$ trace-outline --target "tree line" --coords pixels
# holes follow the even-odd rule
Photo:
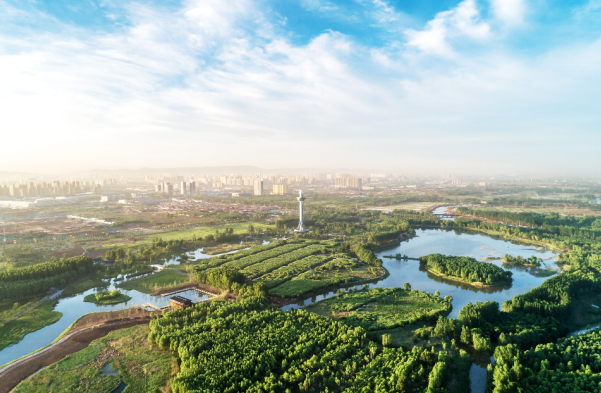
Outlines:
[[[437,273],[447,276],[455,277],[468,282],[481,282],[486,284],[501,283],[511,283],[512,279],[512,272],[504,270],[496,265],[489,263],[477,261],[476,259],[469,257],[447,256],[439,254],[430,254],[425,256],[420,257],[420,264]]]
[[[353,327],[326,317],[300,310],[285,312],[269,307],[266,298],[250,296],[238,302],[216,301],[198,304],[185,310],[176,310],[159,315],[151,321],[149,340],[164,348],[169,348],[178,359],[181,368],[170,384],[174,393],[198,391],[231,393],[240,391],[291,392],[417,392],[438,393],[443,391],[449,373],[450,357],[447,351],[436,353],[428,348],[415,348],[410,351],[392,347],[388,340],[383,347],[367,339],[365,329]]]
[[[62,287],[78,278],[88,274],[93,268],[94,264],[91,258],[80,256],[70,258],[66,258],[53,262],[42,263],[26,267],[14,268],[1,273],[0,276],[0,299],[13,299],[24,298],[43,293],[54,287]]]

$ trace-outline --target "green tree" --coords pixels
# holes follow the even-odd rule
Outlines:
[[[472,343],[472,337],[470,328],[466,326],[463,326],[460,339],[464,344],[469,345]]]
[[[392,344],[392,336],[389,334],[383,334],[382,337],[382,345],[384,346],[388,346]]]

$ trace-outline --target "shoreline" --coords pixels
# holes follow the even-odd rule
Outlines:
[[[507,285],[509,285],[513,283],[513,279],[511,283],[502,284],[494,283],[496,284],[487,285],[480,282],[472,282],[464,281],[458,278],[451,276],[442,275],[442,274],[429,269],[426,269],[426,271],[439,277],[452,281],[460,282],[469,285],[479,288],[502,288]]]

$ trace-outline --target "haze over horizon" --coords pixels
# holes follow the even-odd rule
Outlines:
[[[363,168],[391,172],[481,172],[592,173],[599,163],[601,103],[601,4],[600,0],[570,1],[497,0],[431,1],[338,0],[260,1],[245,0],[219,1],[31,1],[0,0],[0,92],[2,143],[0,171],[45,173],[85,171],[97,168],[124,169],[252,165],[264,168]]]

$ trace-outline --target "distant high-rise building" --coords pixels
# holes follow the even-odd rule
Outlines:
[[[263,194],[263,180],[255,180],[254,183],[254,195],[257,196],[262,196]]]
[[[287,195],[288,193],[288,186],[285,184],[274,184],[273,187],[273,194],[276,195]]]
[[[191,194],[195,194],[196,192],[196,183],[193,181],[189,183],[189,193]]]
[[[180,190],[181,194],[186,194],[187,192],[186,182],[182,181],[180,184]]]
[[[335,179],[335,187],[338,188],[362,189],[362,179],[360,178],[344,177],[339,177]]]
[[[159,184],[155,185],[155,192],[159,193],[162,192],[162,184]]]
[[[462,183],[462,179],[460,178],[453,178],[452,180],[452,184],[459,185],[463,184]]]
[[[172,194],[173,192],[173,185],[168,182],[163,182],[162,187],[162,191],[163,193]]]

